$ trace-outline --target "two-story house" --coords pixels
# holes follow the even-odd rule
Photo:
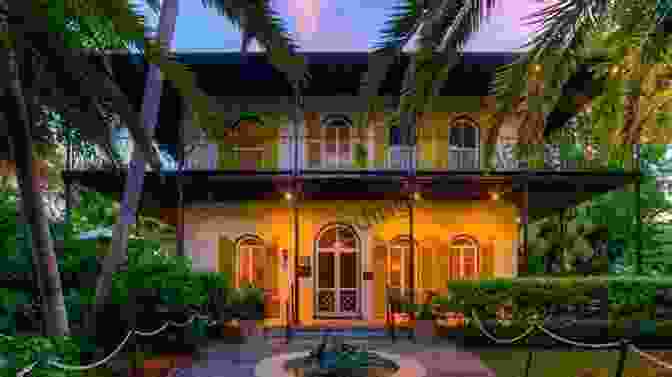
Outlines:
[[[186,253],[198,269],[226,272],[237,286],[249,281],[269,291],[268,317],[282,317],[284,303],[290,303],[297,320],[307,322],[323,318],[378,320],[385,316],[386,293],[444,289],[447,280],[518,276],[520,265],[524,266],[525,232],[521,230],[527,222],[579,202],[597,193],[621,187],[632,179],[632,174],[577,171],[548,163],[545,169],[528,169],[527,161],[516,161],[510,152],[523,118],[515,114],[508,116],[496,139],[498,146],[491,162],[486,160],[484,144],[496,113],[488,88],[496,68],[515,59],[511,53],[466,53],[442,91],[438,107],[417,117],[416,128],[416,145],[401,146],[400,129],[385,122],[386,116],[395,111],[407,55],[394,65],[379,90],[381,109],[368,114],[368,121],[360,128],[355,120],[367,107],[357,95],[362,74],[367,68],[367,53],[306,53],[312,78],[302,93],[302,104],[297,108],[292,86],[258,54],[251,54],[244,63],[238,53],[204,52],[178,52],[177,58],[196,72],[199,86],[231,114],[255,113],[285,114],[265,123],[248,116],[230,125],[222,138],[206,137],[189,107],[166,82],[156,136],[166,154],[177,158],[178,135],[184,135],[186,169],[178,175],[170,165],[164,172],[147,172],[141,205],[182,229]],[[142,96],[143,67],[134,65],[127,56],[115,56],[114,71],[139,110]],[[71,171],[65,176],[120,198],[124,178],[105,171]],[[549,120],[549,126],[558,127],[558,120]]]

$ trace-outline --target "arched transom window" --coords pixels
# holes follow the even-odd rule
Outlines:
[[[451,169],[458,169],[470,170],[479,168],[479,146],[480,142],[479,138],[478,125],[471,119],[464,117],[460,117],[453,122],[449,130],[449,164]]]

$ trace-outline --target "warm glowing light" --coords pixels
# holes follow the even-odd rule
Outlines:
[[[537,73],[541,72],[542,68],[541,65],[537,64],[533,64],[532,67],[532,71],[536,73]]]
[[[500,196],[500,194],[496,192],[492,192],[491,195],[492,200],[499,200]]]
[[[291,201],[293,197],[291,193],[290,192],[286,192],[284,195],[285,199],[289,201],[290,199]]]
[[[421,200],[422,198],[420,193],[419,192],[415,192],[413,195],[413,199],[417,201]]]
[[[521,218],[520,217],[516,217],[516,223],[520,224],[521,222]]]
[[[620,70],[619,66],[614,66],[610,69],[610,73],[613,75],[617,74],[621,71]]]

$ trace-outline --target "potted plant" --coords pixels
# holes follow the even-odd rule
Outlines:
[[[434,315],[430,304],[424,304],[420,306],[420,310],[416,313],[415,330],[415,336],[416,340],[420,339],[426,342],[433,342],[435,335],[435,330]]]
[[[367,164],[368,153],[366,148],[363,144],[359,143],[354,145],[354,157],[355,167],[360,168],[365,168]]]
[[[261,335],[261,327],[258,326],[260,321],[263,321],[264,313],[264,290],[249,284],[240,289],[238,299],[241,335],[245,338],[257,337]]]

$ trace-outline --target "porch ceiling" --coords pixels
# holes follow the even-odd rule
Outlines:
[[[425,199],[449,200],[454,199],[487,199],[490,191],[501,191],[503,199],[519,201],[526,180],[529,186],[529,212],[531,219],[541,218],[561,209],[570,207],[589,199],[594,195],[621,188],[626,184],[634,182],[636,175],[624,173],[585,173],[523,172],[484,174],[477,172],[455,173],[438,175],[419,172],[415,181]],[[237,201],[244,200],[283,199],[285,192],[291,189],[291,177],[288,173],[216,172],[184,172],[184,204],[196,203]],[[383,175],[352,174],[346,175],[333,173],[306,175],[299,178],[301,200],[332,200],[337,199],[370,200],[399,199],[412,191],[409,179],[400,172],[388,172]],[[144,209],[174,208],[178,205],[177,178],[174,172],[161,175],[150,171],[145,178],[143,200],[142,204]],[[75,182],[120,200],[125,177],[106,171],[64,172],[64,179]]]

